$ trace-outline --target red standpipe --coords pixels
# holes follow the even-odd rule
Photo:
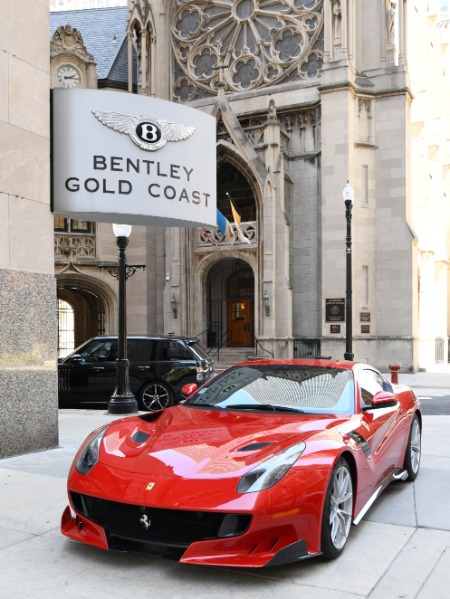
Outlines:
[[[394,384],[398,384],[398,374],[400,370],[401,366],[396,364],[392,364],[388,366],[391,374],[391,383]]]

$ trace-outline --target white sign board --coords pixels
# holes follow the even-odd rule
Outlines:
[[[160,226],[200,226],[216,224],[216,125],[215,118],[203,112],[183,105],[135,94],[98,90],[55,89],[52,93],[52,207],[54,215],[88,221]]]

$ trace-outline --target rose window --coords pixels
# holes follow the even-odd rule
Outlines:
[[[308,81],[319,78],[323,55],[323,0],[222,0],[215,2],[204,0],[177,0],[172,25],[172,41],[175,58],[175,79],[174,92],[175,98],[182,101],[216,94],[219,82],[227,91],[245,91],[297,80]]]

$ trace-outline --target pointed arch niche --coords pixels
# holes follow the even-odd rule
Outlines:
[[[230,203],[230,198],[240,216],[242,222],[257,221],[257,204],[254,192],[246,177],[230,161],[223,161],[219,163],[217,173],[217,207],[230,222],[233,222],[233,216]]]
[[[128,49],[128,92],[136,91],[133,86],[133,82],[137,81],[137,93],[144,95],[154,95],[155,85],[155,44],[156,40],[155,29],[151,9],[147,6],[142,6],[139,2],[134,4],[132,11],[129,18],[127,31]]]

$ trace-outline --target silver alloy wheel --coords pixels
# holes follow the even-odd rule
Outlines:
[[[163,385],[159,383],[151,383],[142,390],[141,397],[142,403],[146,410],[151,412],[161,410],[171,405],[172,401],[170,391]]]
[[[411,468],[415,475],[417,473],[419,468],[421,455],[421,431],[419,422],[417,418],[414,418],[412,424],[410,440],[410,458]]]
[[[330,512],[329,517],[331,540],[336,549],[341,549],[345,544],[349,535],[351,525],[353,508],[353,487],[351,475],[349,469],[345,463],[341,463],[338,467],[334,474],[333,483],[330,499]]]

